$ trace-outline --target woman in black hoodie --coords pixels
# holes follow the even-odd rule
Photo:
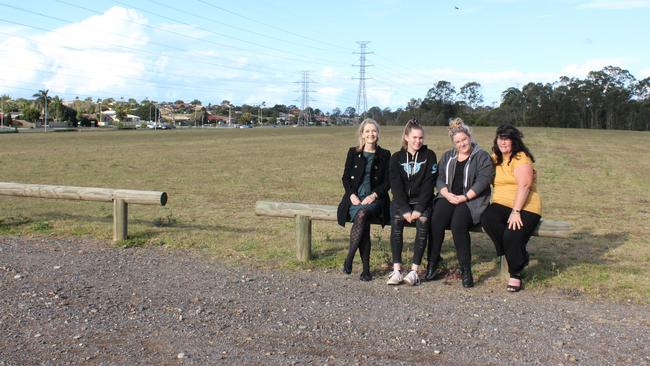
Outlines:
[[[397,285],[405,282],[410,285],[416,285],[420,282],[417,271],[422,259],[427,239],[429,228],[428,218],[430,217],[434,185],[438,172],[437,159],[435,153],[424,145],[424,130],[417,120],[410,120],[405,126],[402,138],[402,149],[391,156],[389,168],[390,172],[390,182],[393,199],[391,206],[391,245],[393,264],[393,269],[386,284]],[[416,235],[414,245],[413,263],[410,272],[404,277],[401,272],[403,241],[403,229],[407,222],[416,224]]]
[[[342,181],[345,191],[337,210],[338,223],[343,227],[348,220],[353,222],[350,234],[350,241],[348,254],[344,263],[342,271],[347,274],[351,274],[353,259],[358,248],[362,260],[363,270],[359,278],[363,281],[370,281],[372,278],[369,265],[371,245],[370,238],[370,227],[371,221],[377,220],[383,225],[389,224],[389,202],[388,191],[389,187],[388,164],[391,152],[378,146],[379,136],[379,127],[375,120],[366,119],[359,125],[357,136],[359,141],[358,145],[350,148],[347,155]]]

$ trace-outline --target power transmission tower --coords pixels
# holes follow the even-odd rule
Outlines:
[[[310,105],[310,101],[315,101],[309,97],[309,92],[316,92],[310,89],[310,83],[314,83],[309,76],[309,71],[302,71],[302,80],[294,83],[299,83],[302,85],[301,92],[301,110],[299,115],[298,124],[301,125],[309,124],[311,121]]]
[[[357,109],[356,111],[359,116],[362,116],[367,110],[367,98],[365,80],[371,79],[366,77],[366,72],[365,68],[373,66],[374,65],[366,65],[366,55],[374,53],[372,52],[366,52],[366,45],[371,41],[357,41],[360,48],[359,52],[354,53],[360,55],[359,64],[354,66],[359,66],[359,77],[354,79],[359,79],[359,86],[357,100]]]

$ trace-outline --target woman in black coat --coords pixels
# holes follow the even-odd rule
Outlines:
[[[360,276],[361,281],[369,281],[373,278],[370,273],[370,251],[371,247],[370,234],[370,222],[378,222],[384,225],[390,223],[388,194],[389,186],[389,166],[390,152],[378,146],[379,136],[379,127],[376,121],[366,118],[359,126],[357,134],[359,142],[358,146],[350,148],[347,155],[342,181],[345,192],[338,207],[337,214],[338,223],[343,227],[348,220],[353,223],[350,235],[349,251],[342,269],[345,274],[352,274],[352,264],[355,254],[358,248],[362,260],[363,270]]]

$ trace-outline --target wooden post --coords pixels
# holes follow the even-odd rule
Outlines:
[[[310,217],[306,216],[296,215],[296,236],[297,240],[296,245],[296,249],[297,259],[300,261],[306,261],[310,260],[311,254],[311,221]]]
[[[128,205],[124,199],[116,199],[112,202],[114,203],[113,214],[113,242],[119,241],[126,240],[127,236],[128,218]]]

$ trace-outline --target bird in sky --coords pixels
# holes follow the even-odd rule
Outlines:
[[[461,9],[457,6],[455,6],[453,7],[457,10],[459,10]]]

